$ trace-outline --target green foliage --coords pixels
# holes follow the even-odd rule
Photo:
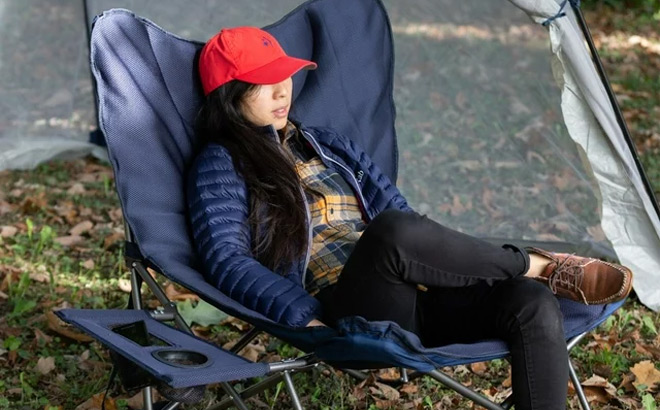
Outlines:
[[[648,178],[651,183],[653,190],[656,194],[657,197],[660,192],[660,155],[655,152],[651,152],[640,155],[640,159],[643,166],[646,174]]]
[[[12,305],[12,310],[9,316],[10,318],[20,316],[30,311],[36,307],[37,303],[32,297],[25,295],[30,285],[29,273],[23,273],[17,283],[12,283],[11,280],[9,285],[10,305]]]
[[[646,315],[642,317],[643,331],[644,331],[652,335],[657,335],[658,333],[652,318],[650,315]]]
[[[642,398],[642,405],[644,410],[657,410],[656,402],[652,395],[650,394],[645,394]]]
[[[21,345],[22,344],[22,340],[21,339],[14,336],[8,336],[3,342],[3,347],[9,350],[10,351],[14,351],[18,349]]]
[[[633,9],[637,13],[641,13],[646,14],[655,18],[660,11],[660,0],[605,0],[602,2],[619,10]],[[591,2],[585,2],[585,4],[596,3],[595,0]]]
[[[228,315],[202,300],[198,302],[196,306],[193,306],[190,299],[186,299],[186,300],[177,304],[178,311],[189,326],[193,323],[196,323],[202,326],[208,326],[217,324],[228,318]]]

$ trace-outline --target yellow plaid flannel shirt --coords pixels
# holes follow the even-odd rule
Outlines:
[[[324,288],[337,282],[338,276],[366,226],[363,220],[359,204],[352,189],[342,176],[325,166],[313,150],[305,147],[304,140],[295,126],[290,122],[286,129],[283,144],[293,156],[298,174],[302,182],[310,212],[313,230],[310,261],[307,270],[305,287],[310,294],[314,295]]]

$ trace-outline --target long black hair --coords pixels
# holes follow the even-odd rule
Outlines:
[[[305,253],[307,245],[307,233],[305,199],[300,188],[301,184],[293,162],[285,153],[280,143],[264,135],[263,129],[246,120],[241,108],[246,97],[256,90],[258,86],[235,80],[221,86],[207,95],[198,114],[196,122],[196,131],[202,146],[213,142],[221,144],[229,150],[235,167],[243,177],[247,185],[249,200],[249,219],[252,241],[252,252],[259,262],[273,271],[287,272],[287,268]]]

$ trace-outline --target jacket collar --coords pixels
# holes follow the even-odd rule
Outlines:
[[[279,134],[273,125],[269,125],[261,127],[257,127],[256,130],[258,134],[271,139],[279,143],[280,141],[280,136]],[[292,137],[296,135],[301,128],[302,127],[301,123],[293,119],[289,119],[285,129],[285,136],[284,141],[288,140]]]

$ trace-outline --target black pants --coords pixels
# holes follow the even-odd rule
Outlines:
[[[455,343],[465,343],[500,337],[509,344],[512,362],[512,381],[516,410],[565,409],[568,377],[568,360],[561,313],[555,296],[543,284],[523,276],[529,268],[529,258],[526,252],[511,245],[497,246],[452,230],[418,214],[387,210],[378,215],[368,226],[349,258],[336,285],[322,290],[317,296],[323,305],[325,322],[333,325],[340,317],[358,315],[370,320],[390,320],[419,335],[424,346],[438,346]],[[428,291],[419,290],[417,284],[425,285]]]

